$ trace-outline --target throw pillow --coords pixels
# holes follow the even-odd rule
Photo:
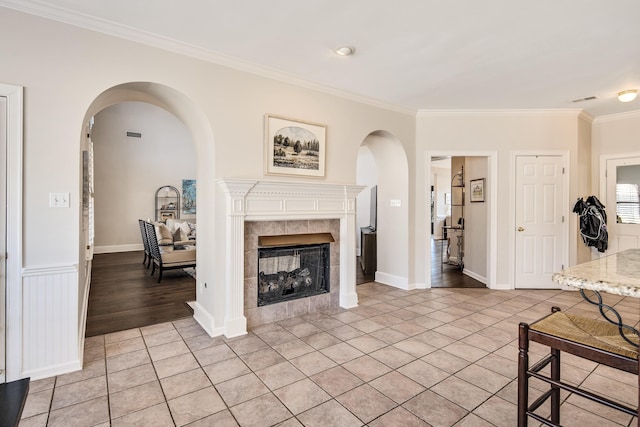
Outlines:
[[[174,243],[176,242],[180,242],[186,240],[186,237],[183,232],[181,228],[178,227],[173,234],[172,237]]]
[[[173,244],[173,237],[171,231],[167,225],[161,223],[157,223],[155,227],[159,245],[169,245]]]
[[[184,222],[179,225],[179,228],[185,236],[187,236],[191,233],[191,229],[188,223],[186,222]]]
[[[190,231],[189,235],[194,238],[196,238],[196,223],[187,222],[190,229]]]

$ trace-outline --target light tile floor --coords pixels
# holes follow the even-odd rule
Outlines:
[[[516,426],[517,325],[521,321],[530,322],[548,313],[553,304],[569,311],[598,317],[594,308],[583,301],[578,293],[567,291],[495,291],[484,289],[438,289],[403,291],[373,282],[358,286],[359,308],[297,318],[258,327],[247,335],[231,339],[210,336],[191,318],[86,339],[84,370],[32,383],[20,426],[239,426],[418,426]],[[563,374],[571,381],[602,392],[633,406],[638,396],[637,377],[567,355],[563,355]],[[562,412],[564,426],[632,426],[636,419],[565,394]],[[632,325],[639,326],[640,300],[607,295],[607,303],[614,305]],[[533,344],[532,356],[540,356],[544,350]]]

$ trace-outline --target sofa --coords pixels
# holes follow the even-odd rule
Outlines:
[[[158,283],[162,280],[164,270],[173,269],[182,269],[196,266],[196,251],[195,240],[178,240],[174,241],[167,225],[163,223],[154,223],[143,221],[145,232],[143,240],[146,236],[152,268],[151,276],[158,267],[159,271]],[[174,227],[177,231],[173,234],[179,239],[185,238],[179,232],[181,225]]]
[[[156,230],[159,245],[163,246],[168,245],[196,245],[196,224],[195,219],[167,219],[165,224],[156,223]]]

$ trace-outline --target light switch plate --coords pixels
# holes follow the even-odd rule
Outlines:
[[[50,193],[50,207],[55,207],[66,208],[70,207],[70,193],[66,192],[68,193]]]
[[[397,199],[391,199],[390,202],[390,207],[401,207],[401,200]]]

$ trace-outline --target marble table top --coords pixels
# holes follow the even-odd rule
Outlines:
[[[561,285],[590,290],[599,291],[625,296],[640,298],[640,249],[630,249],[588,262],[576,265],[553,275],[552,280]]]

